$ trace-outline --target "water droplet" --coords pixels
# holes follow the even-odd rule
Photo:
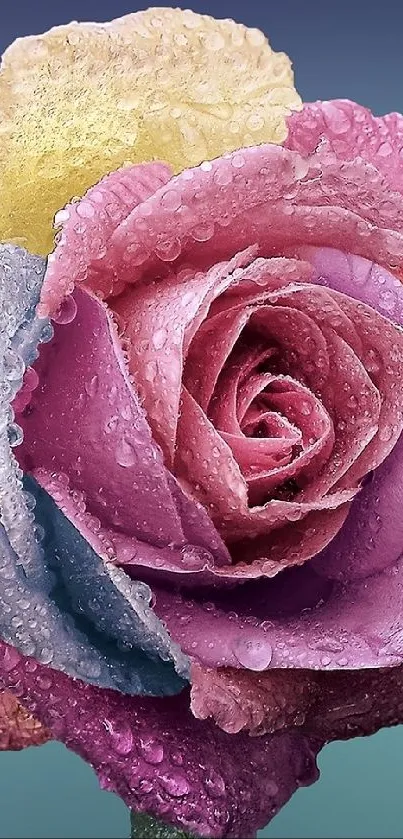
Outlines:
[[[144,374],[146,381],[152,383],[155,379],[157,375],[157,365],[155,361],[150,361],[145,364],[144,370]]]
[[[76,212],[79,217],[88,219],[93,218],[94,214],[95,214],[95,210],[90,201],[86,200],[81,200],[76,206]]]
[[[383,442],[389,442],[391,439],[394,433],[394,429],[391,425],[386,425],[379,430],[379,439]]]
[[[190,545],[182,547],[180,552],[181,554],[183,566],[189,570],[199,570],[207,566],[211,566],[213,563],[213,557],[208,551],[198,546]]]
[[[54,221],[54,227],[58,227],[62,225],[66,222],[68,221],[70,214],[69,215],[69,210],[66,208],[60,210],[55,214]]]
[[[133,733],[129,723],[124,723],[118,724],[108,720],[106,718],[104,723],[112,739],[113,747],[118,754],[123,755],[127,755],[132,751],[133,745]]]
[[[12,448],[19,446],[23,440],[23,430],[19,425],[15,423],[11,423],[8,428],[8,435],[9,443]]]
[[[141,751],[145,761],[153,765],[157,765],[163,762],[164,756],[164,750],[162,744],[151,738],[145,739],[140,738],[140,745]]]
[[[152,792],[153,788],[153,783],[150,781],[146,779],[142,779],[139,784],[139,790],[143,793],[148,793]]]
[[[116,450],[116,460],[119,465],[123,467],[130,467],[134,465],[137,460],[137,454],[135,449],[129,441],[122,439],[119,443]]]
[[[52,679],[48,674],[44,673],[38,675],[36,681],[39,687],[43,690],[48,690],[51,688],[53,681],[52,683]]]
[[[204,782],[205,787],[211,796],[221,797],[225,792],[225,783],[221,775],[213,770],[207,775],[207,776]]]
[[[178,209],[181,205],[182,201],[180,191],[172,189],[168,189],[161,197],[160,203],[164,208],[173,212]]]
[[[162,242],[155,246],[155,253],[157,257],[163,261],[169,262],[174,260],[180,255],[181,251],[181,243],[178,238],[174,238],[168,242]]]
[[[236,152],[232,157],[231,162],[233,167],[236,168],[242,168],[245,164],[245,157],[242,153]]]
[[[168,775],[162,775],[160,779],[161,783],[170,796],[176,797],[180,797],[187,794],[189,792],[190,788],[188,781],[182,774],[175,772]]]
[[[92,399],[96,394],[98,390],[99,386],[99,379],[98,375],[94,375],[90,380],[89,382],[86,382],[84,386],[87,393]]]
[[[312,407],[309,402],[303,400],[300,404],[299,408],[301,413],[305,416],[309,416],[312,412]]]
[[[204,224],[200,224],[194,227],[191,232],[192,237],[197,241],[202,242],[207,241],[213,237],[214,231],[214,223],[206,223]]]
[[[170,756],[171,762],[176,765],[183,765],[184,760],[181,752],[173,751]]]
[[[54,322],[61,325],[67,324],[73,321],[76,315],[77,311],[77,305],[73,297],[70,295],[64,299],[56,313],[53,318]]]
[[[3,655],[1,659],[1,665],[3,670],[7,673],[11,672],[20,662],[21,658],[17,650],[11,647],[5,648],[5,650]]]
[[[240,638],[233,646],[233,651],[239,663],[247,669],[258,671],[263,671],[268,667],[271,661],[273,653],[271,645],[265,640],[249,639]]]
[[[152,343],[154,347],[158,350],[162,349],[167,339],[167,330],[163,327],[154,332],[152,336]]]

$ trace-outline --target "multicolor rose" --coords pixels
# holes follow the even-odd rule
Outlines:
[[[402,721],[403,694],[402,595],[403,525],[399,524],[403,492],[403,181],[400,168],[403,118],[395,114],[380,119],[346,99],[300,106],[287,56],[273,53],[261,32],[176,9],[153,9],[104,25],[74,24],[13,45],[5,56],[0,76],[3,139],[0,268],[1,367],[0,459],[1,559],[0,676],[4,749],[55,737],[93,764],[103,786],[116,792],[132,807],[204,837],[251,837],[276,813],[298,786],[317,779],[316,754],[328,740],[363,734]],[[55,211],[56,242],[53,251],[51,223]]]

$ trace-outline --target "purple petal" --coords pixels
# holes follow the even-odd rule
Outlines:
[[[178,697],[162,700],[134,698],[110,691],[100,690],[38,665],[31,659],[23,659],[3,645],[0,649],[0,687],[15,690],[23,703],[49,730],[54,737],[60,740],[90,763],[97,773],[102,787],[118,793],[130,808],[149,813],[202,837],[253,837],[278,811],[298,786],[310,784],[318,777],[315,758],[321,744],[318,737],[307,738],[296,730],[263,738],[251,738],[246,735],[227,735],[211,723],[197,721],[190,712],[188,692]]]

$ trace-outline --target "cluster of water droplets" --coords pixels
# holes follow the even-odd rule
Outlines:
[[[0,248],[0,520],[7,534],[8,539],[26,575],[34,581],[44,585],[46,573],[40,541],[41,533],[35,528],[34,501],[23,491],[21,471],[11,449],[20,444],[23,438],[22,430],[15,420],[12,403],[22,386],[26,367],[37,357],[37,343],[49,340],[52,335],[52,328],[47,320],[38,321],[34,316],[44,272],[44,261],[38,257],[30,257],[19,249],[6,245]]]

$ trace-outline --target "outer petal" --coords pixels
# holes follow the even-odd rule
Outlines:
[[[57,324],[53,341],[41,355],[36,367],[40,382],[28,406],[18,418],[24,428],[24,442],[20,450],[20,461],[27,472],[44,469],[48,472],[63,472],[72,490],[84,493],[87,512],[102,522],[109,557],[128,562],[138,553],[138,564],[153,565],[158,548],[167,548],[170,569],[179,572],[197,571],[195,559],[198,555],[198,571],[207,559],[219,566],[229,564],[230,558],[226,548],[201,505],[191,504],[163,463],[162,453],[154,441],[142,407],[127,372],[125,358],[110,314],[104,305],[88,292],[77,290],[70,303],[69,323]],[[199,546],[204,559],[200,564]]]
[[[301,104],[294,88],[290,62],[283,53],[273,53],[262,33],[227,20],[220,21],[188,11],[156,8],[133,14],[107,24],[72,24],[55,28],[46,34],[18,40],[5,52],[0,79],[1,166],[1,193],[3,197],[0,220],[0,237],[17,239],[34,251],[48,253],[52,244],[51,223],[54,212],[74,195],[81,194],[104,174],[124,164],[160,159],[168,161],[178,170],[237,147],[263,141],[282,142],[286,136],[285,115]],[[23,200],[16,184],[25,183]]]
[[[385,266],[403,266],[403,196],[391,191],[381,173],[361,158],[343,166],[337,158],[315,152],[308,156],[273,145],[262,145],[244,149],[182,173],[133,210],[119,225],[112,236],[107,254],[96,261],[97,278],[102,277],[106,288],[114,283],[133,283],[144,277],[161,278],[190,265],[204,270],[257,242],[264,256],[282,255],[302,244],[338,247],[374,260]],[[45,310],[53,309],[65,294],[65,279],[61,265],[57,270],[50,270],[45,280],[41,298]],[[77,257],[77,264],[71,275],[71,283],[83,278]],[[87,276],[91,278],[96,262],[87,264]],[[60,244],[55,251],[56,265],[60,251]]]
[[[312,783],[318,776],[314,757],[321,744],[317,737],[307,738],[294,731],[258,740],[244,735],[227,736],[214,725],[195,720],[188,707],[188,694],[164,701],[135,699],[109,691],[98,690],[41,667],[31,659],[15,660],[13,669],[3,665],[8,651],[4,644],[0,652],[0,684],[16,689],[27,707],[49,726],[51,733],[93,765],[103,787],[117,792],[131,808],[149,813],[204,837],[253,837],[288,799],[297,786]]]
[[[288,133],[284,145],[303,154],[311,154],[321,145],[323,151],[332,152],[341,162],[350,161],[360,157],[375,166],[385,177],[390,188],[394,191],[403,192],[403,177],[401,163],[401,152],[403,144],[403,119],[401,114],[393,113],[376,118],[369,109],[349,100],[337,99],[333,100],[305,104],[301,113],[293,115],[287,119]]]
[[[14,695],[8,691],[0,691],[0,750],[11,750],[16,751],[30,746],[41,745],[50,739],[51,735],[41,723],[40,723],[22,706]]]
[[[209,169],[200,166],[177,176],[136,209],[120,224],[112,238],[104,268],[126,282],[133,282],[150,269],[162,275],[168,273],[164,255],[175,238],[177,257],[168,266],[189,261],[204,268],[221,259],[225,259],[253,243],[258,243],[264,256],[283,255],[286,249],[303,243],[337,247],[376,260],[382,265],[403,265],[403,196],[389,190],[381,173],[360,159],[349,165],[342,165],[338,159],[322,157],[319,151],[306,158],[296,152],[270,145],[243,149],[213,161]],[[128,246],[143,249],[143,261],[141,269],[134,270],[126,256]],[[174,190],[180,213],[167,208],[165,195]],[[385,205],[387,200],[394,205],[393,215]],[[198,233],[203,229],[203,241]]]
[[[0,380],[1,384],[0,425],[0,493],[1,511],[0,532],[1,554],[0,569],[1,585],[0,635],[27,654],[33,654],[40,660],[93,682],[134,692],[174,692],[184,684],[165,662],[153,663],[141,651],[136,665],[133,644],[140,641],[135,634],[128,637],[129,651],[124,651],[97,633],[97,627],[77,618],[72,619],[69,587],[60,586],[60,568],[63,552],[78,562],[87,560],[87,572],[95,576],[94,567],[99,571],[102,562],[77,533],[72,537],[73,528],[63,528],[63,516],[57,509],[49,508],[62,519],[58,522],[48,514],[41,520],[42,509],[39,503],[36,523],[32,512],[37,494],[34,484],[23,486],[21,474],[9,444],[22,441],[19,426],[10,425],[11,414],[9,405],[20,385],[26,361],[36,356],[36,342],[48,324],[42,322],[41,327],[35,322],[34,314],[43,272],[43,260],[12,246],[3,246],[1,250],[0,303]],[[157,647],[147,638],[144,649],[155,651],[164,636],[164,631],[158,622],[152,627],[152,616],[145,607],[144,596],[150,601],[151,593],[140,589],[136,606],[140,608],[137,617],[151,618],[146,635],[151,628],[156,635]],[[169,657],[169,640],[165,634],[165,648],[159,650],[165,658]],[[124,596],[115,583],[115,595],[122,603]],[[135,595],[136,587],[127,580],[131,596]],[[41,544],[41,525],[44,525],[45,541]],[[47,409],[52,416],[55,409],[53,403]],[[73,589],[72,598],[74,602],[74,587],[72,577],[69,582]],[[44,337],[50,338],[49,329]],[[109,589],[114,587],[109,580]],[[135,609],[133,605],[132,623]],[[56,558],[60,554],[60,563]]]
[[[192,673],[191,708],[198,720],[212,718],[226,732],[233,735],[245,729],[252,735],[262,735],[282,729],[303,725],[318,692],[317,680],[313,674],[308,671],[280,670],[259,674],[244,670],[225,668],[215,670],[193,665]]]
[[[40,382],[32,397],[29,408],[20,418],[24,433],[24,443],[19,452],[20,462],[25,470],[41,467],[66,473],[75,488],[86,493],[91,509],[104,523],[155,544],[182,543],[183,537],[180,519],[170,493],[161,454],[153,442],[150,430],[138,399],[130,383],[123,355],[112,319],[104,306],[84,291],[76,291],[76,304],[72,298],[72,321],[56,328],[54,339],[42,353],[36,367]],[[131,499],[136,484],[135,504]]]
[[[178,673],[186,679],[188,672],[188,662],[151,608],[152,594],[148,586],[131,580],[107,558],[103,560],[91,543],[96,539],[90,529],[95,525],[94,520],[83,515],[86,506],[78,500],[76,512],[65,488],[65,476],[51,477],[40,472],[40,480],[50,494],[30,478],[25,483],[36,500],[36,520],[46,531],[45,542],[46,560],[56,575],[58,586],[52,593],[58,607],[65,610],[90,639],[104,654],[112,675],[114,668],[121,671],[115,684],[128,692],[142,692],[142,681],[153,693],[178,691],[183,685],[165,662],[173,662]],[[98,683],[103,686],[100,672]],[[144,656],[144,652],[151,656],[151,660]],[[98,675],[90,672],[90,676]]]
[[[246,730],[255,735],[283,730],[291,725],[297,726],[301,731],[328,741],[372,734],[380,728],[403,723],[403,667],[380,669],[368,669],[352,672],[273,671],[263,675],[231,670],[207,671],[194,666],[193,670],[192,709],[198,718],[206,719],[211,716],[220,727],[229,732]]]

